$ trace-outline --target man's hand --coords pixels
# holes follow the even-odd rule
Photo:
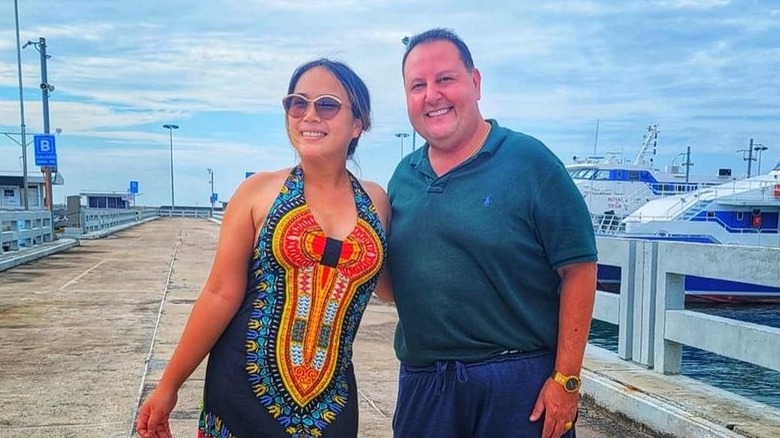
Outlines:
[[[576,419],[579,399],[579,393],[569,393],[561,386],[548,378],[541,390],[530,417],[530,421],[535,422],[544,416],[544,422],[542,438],[559,438],[572,427],[566,428],[567,423],[571,423]]]

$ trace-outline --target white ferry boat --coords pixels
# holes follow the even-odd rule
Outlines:
[[[601,229],[600,234],[632,238],[734,245],[780,247],[780,162],[768,174],[733,181],[716,186],[704,187],[688,193],[661,198],[650,201],[620,220],[618,224]],[[735,302],[780,302],[780,287],[769,287],[689,276],[686,280],[686,291],[689,296],[702,299]],[[608,266],[600,274],[604,283],[614,282],[620,276]],[[780,260],[767,260],[768,268],[780,271]]]
[[[691,175],[682,168],[688,169],[689,155],[683,166],[672,163],[663,171],[654,167],[658,133],[657,124],[649,127],[635,159],[631,161],[621,161],[614,153],[604,157],[592,157],[582,160],[575,159],[575,163],[565,166],[586,201],[597,232],[603,229],[607,229],[651,200],[692,192],[703,187],[714,186],[732,180],[730,169],[720,169],[717,175]]]
[[[634,161],[621,161],[614,156],[589,158],[566,166],[588,206],[597,235],[648,239],[727,244],[756,245],[780,247],[780,233],[778,228],[780,205],[780,164],[767,174],[742,180],[732,178],[731,169],[720,169],[715,176],[691,175],[681,170],[684,166],[672,164],[662,171],[653,167],[658,133],[657,124],[649,127]],[[740,301],[747,302],[780,301],[780,284],[777,288],[688,276],[685,284],[686,294],[691,300]],[[599,264],[599,289],[616,292],[619,288],[620,268]],[[684,165],[690,161],[687,155]]]

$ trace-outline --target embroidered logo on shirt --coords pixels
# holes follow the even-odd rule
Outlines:
[[[491,198],[489,194],[488,196],[485,197],[483,201],[483,205],[484,207],[488,207],[489,206],[491,202]]]

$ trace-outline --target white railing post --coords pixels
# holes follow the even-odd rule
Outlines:
[[[685,298],[684,275],[669,272],[664,268],[660,268],[657,274],[657,300],[656,311],[657,317],[655,327],[655,350],[653,366],[656,372],[667,374],[680,374],[682,358],[682,344],[667,340],[665,336],[666,326],[666,310],[683,310],[685,306]]]
[[[632,360],[634,356],[633,347],[634,343],[634,306],[636,293],[635,284],[637,251],[636,246],[637,240],[625,241],[626,255],[627,264],[621,267],[618,336],[618,354],[621,359],[628,360]]]
[[[658,243],[651,241],[639,240],[632,242],[636,245],[635,249],[633,317],[633,361],[648,368],[653,366],[652,360],[654,347],[656,316],[656,287],[655,274],[657,269]]]

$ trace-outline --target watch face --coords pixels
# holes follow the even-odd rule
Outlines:
[[[572,377],[566,380],[565,386],[568,391],[574,391],[578,389],[579,387],[579,383],[578,379]]]

